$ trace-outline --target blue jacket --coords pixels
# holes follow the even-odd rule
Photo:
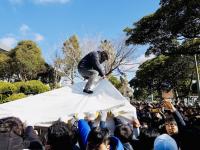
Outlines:
[[[82,119],[78,121],[79,139],[80,138],[79,142],[80,146],[81,149],[85,149],[86,148],[88,136],[91,130],[89,125],[88,124],[85,120]],[[116,137],[113,136],[109,139],[111,139],[111,148],[109,149],[114,150],[124,150],[123,146],[120,140]]]

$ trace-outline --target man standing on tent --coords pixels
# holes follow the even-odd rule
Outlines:
[[[92,51],[82,58],[78,65],[78,72],[82,75],[84,79],[88,79],[88,82],[87,82],[83,91],[84,92],[90,94],[94,93],[93,92],[91,89],[91,87],[94,83],[95,79],[99,76],[105,78],[105,73],[104,73],[102,68],[101,65],[105,60],[108,60],[108,55],[106,51]]]

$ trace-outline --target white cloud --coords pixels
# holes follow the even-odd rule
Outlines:
[[[137,57],[135,61],[130,61],[125,64],[127,65],[122,65],[120,68],[120,69],[125,70],[137,71],[139,66],[146,61],[151,59],[155,57],[155,55],[150,55],[149,57],[145,57],[145,55],[143,54],[141,55],[138,57]]]
[[[35,33],[35,41],[38,42],[44,40],[44,38],[41,34],[37,33]]]
[[[140,56],[136,58],[136,63],[134,69],[135,73],[136,72],[141,64],[148,60],[155,58],[155,55],[151,54],[151,55],[147,57],[146,58],[144,54],[140,55]]]
[[[5,36],[1,38],[0,39],[0,48],[4,49],[5,50],[9,50],[15,47],[18,41],[23,40],[29,39],[35,41],[35,42],[39,42],[43,40],[44,40],[44,36],[39,33],[33,32],[29,26],[25,24],[22,24],[19,29],[19,33],[18,35],[14,34],[8,34]]]
[[[19,27],[20,36],[22,36],[22,37],[27,39],[31,39],[37,42],[44,40],[44,36],[39,33],[37,33],[33,31],[32,30],[27,24],[22,24],[20,28]]]
[[[146,58],[144,54],[140,55],[137,59],[136,57],[136,62],[139,64],[141,64],[148,60],[155,58],[155,55],[151,54],[151,55],[147,57]]]
[[[25,24],[22,24],[19,30],[20,30],[20,32],[24,35],[25,35],[31,30],[29,26]]]
[[[0,49],[2,49],[8,51],[11,49],[11,48],[7,46],[3,43],[0,42]]]
[[[84,56],[88,53],[92,51],[94,51],[98,50],[99,43],[98,45],[98,43],[102,40],[102,36],[100,35],[93,35],[91,36],[92,35],[84,37],[81,39],[80,40],[80,45],[82,52],[82,56]]]
[[[6,49],[4,50],[9,50],[15,46],[17,42],[17,40],[13,37],[6,36],[8,37],[4,37],[0,39],[0,44],[1,48]]]
[[[131,62],[127,62],[126,65],[122,65],[121,64],[120,69],[123,73],[123,71],[135,72],[137,70],[138,66],[138,64],[134,64],[136,63],[129,61]]]

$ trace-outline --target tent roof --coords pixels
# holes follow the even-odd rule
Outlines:
[[[24,121],[35,124],[45,122],[51,122],[62,118],[66,119],[76,113],[95,112],[101,110],[108,110],[124,106],[127,101],[113,85],[107,80],[101,80],[96,86],[93,94],[87,94],[82,92],[85,82],[81,82],[70,86],[68,86],[50,91],[40,94],[32,96],[27,97],[22,99],[6,103],[0,105],[0,118],[10,116],[14,116],[18,117]]]

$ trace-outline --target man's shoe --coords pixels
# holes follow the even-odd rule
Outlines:
[[[88,94],[92,94],[94,92],[90,90],[85,89],[82,91]]]

